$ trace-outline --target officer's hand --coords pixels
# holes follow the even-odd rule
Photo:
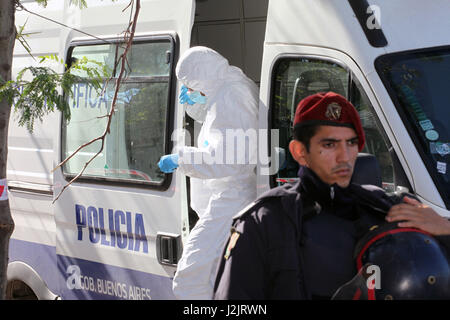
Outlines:
[[[404,199],[404,203],[392,206],[386,217],[387,222],[400,221],[397,226],[402,227],[414,227],[422,230],[428,232],[433,235],[450,235],[450,221],[436,213],[433,209],[428,206],[423,204],[416,200],[405,196]]]

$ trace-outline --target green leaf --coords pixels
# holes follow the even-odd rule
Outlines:
[[[77,6],[81,9],[88,7],[87,6],[86,0],[70,0],[70,5],[75,5]]]
[[[61,74],[57,73],[52,69],[44,66],[33,67],[27,67],[18,72],[16,80],[6,82],[0,79],[0,100],[6,99],[14,108],[18,115],[18,124],[26,127],[32,133],[35,120],[42,120],[45,115],[56,110],[61,111],[63,116],[68,122],[70,119],[70,108],[67,97],[73,98],[73,92],[72,88],[74,84],[83,82],[93,86],[97,91],[101,91],[103,86],[103,80],[107,75],[105,66],[101,63],[95,61],[91,61],[84,57]],[[41,65],[48,61],[64,64],[64,60],[53,54],[40,57],[40,61]],[[81,77],[73,72],[75,69],[84,71],[85,76]],[[32,75],[32,80],[23,80],[26,73]]]

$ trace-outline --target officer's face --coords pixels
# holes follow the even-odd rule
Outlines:
[[[330,185],[335,183],[342,187],[346,187],[349,185],[353,172],[354,165],[358,154],[358,138],[355,130],[347,127],[324,126],[320,126],[315,135],[311,138],[309,152],[301,142],[294,140],[290,142],[290,151],[296,161],[303,165],[308,167],[316,173],[322,181]]]

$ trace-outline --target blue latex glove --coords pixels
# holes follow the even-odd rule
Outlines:
[[[161,171],[165,173],[170,173],[174,171],[178,166],[178,158],[179,158],[178,154],[168,154],[170,155],[165,155],[161,157],[159,163],[158,161],[158,165]]]
[[[180,104],[184,104],[189,103],[187,104],[191,105],[195,104],[195,102],[191,100],[189,95],[188,93],[188,89],[184,84],[181,88],[181,90],[179,98],[179,102]]]

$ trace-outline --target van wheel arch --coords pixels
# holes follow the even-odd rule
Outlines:
[[[20,261],[15,261],[10,263],[9,262],[7,273],[7,299],[15,300],[16,299],[28,299],[51,300],[59,299],[60,297],[52,292],[48,287],[45,282],[40,276],[32,267],[25,263]]]

